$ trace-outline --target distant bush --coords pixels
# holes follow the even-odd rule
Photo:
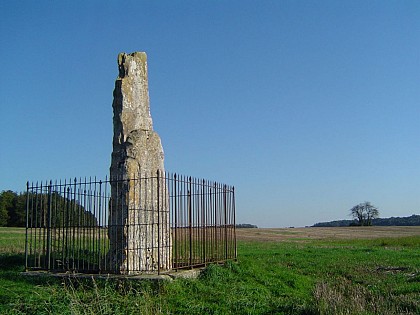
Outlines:
[[[400,217],[382,218],[372,219],[372,225],[377,226],[420,226],[420,215],[414,215],[407,217]],[[353,220],[336,220],[338,221],[323,222],[317,223],[312,226],[315,227],[337,227],[354,226],[358,226],[360,225],[357,221]]]
[[[236,228],[258,228],[258,226],[257,225],[247,224],[236,224]]]
[[[380,226],[420,226],[420,215],[414,215],[407,217],[399,217],[383,218],[378,218],[374,220],[373,221],[373,225]]]

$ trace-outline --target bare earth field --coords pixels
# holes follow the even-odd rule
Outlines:
[[[285,241],[294,240],[298,241],[330,239],[368,239],[383,238],[406,237],[420,235],[420,226],[383,226],[379,227],[373,226],[371,227],[319,227],[297,228],[262,228],[236,229],[237,238],[238,240],[273,241]]]

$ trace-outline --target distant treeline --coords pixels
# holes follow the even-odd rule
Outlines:
[[[236,228],[258,228],[258,226],[257,225],[247,224],[236,224]]]
[[[2,191],[0,194],[0,226],[25,227],[26,225],[26,194],[22,193],[18,194],[12,191],[8,190],[9,191]]]
[[[82,223],[87,226],[98,226],[97,218],[76,201],[62,196],[54,191],[49,198],[47,194],[36,194],[16,193],[9,190],[0,192],[0,226],[17,227],[25,227],[27,218],[26,213],[26,207],[27,199],[29,202],[30,214],[28,218],[29,222],[38,226],[46,226],[49,221],[47,217],[48,204],[50,205],[51,211],[51,226],[57,227],[72,226]]]
[[[372,219],[372,225],[377,226],[420,226],[420,215],[413,215],[408,217],[400,217],[382,218]],[[312,226],[314,227],[338,227],[353,226],[357,226],[357,222],[354,220],[336,220],[338,221],[323,222],[317,223]]]

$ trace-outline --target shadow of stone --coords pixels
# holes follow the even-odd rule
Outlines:
[[[22,272],[25,271],[25,256],[23,253],[17,254],[6,254],[2,253],[4,254],[0,254],[0,282],[5,281],[12,281],[22,283],[27,283],[37,285],[45,284],[49,284],[53,282],[57,283],[57,279],[53,279],[44,277],[26,277],[22,275]]]
[[[25,260],[25,255],[21,253],[22,254],[0,254],[0,270],[18,270],[22,271],[24,270]]]

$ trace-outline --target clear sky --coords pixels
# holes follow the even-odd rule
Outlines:
[[[237,221],[265,227],[306,226],[322,221],[349,219],[349,209],[360,202],[369,201],[379,208],[381,217],[404,216],[420,213],[420,1],[246,1],[192,1],[0,1],[0,109],[0,190],[24,191],[27,181],[89,176],[104,177],[108,174],[112,147],[112,93],[118,72],[117,55],[121,52],[147,51],[148,58],[151,111],[155,129],[161,136],[165,152],[165,166],[169,171],[234,185],[236,189]]]

